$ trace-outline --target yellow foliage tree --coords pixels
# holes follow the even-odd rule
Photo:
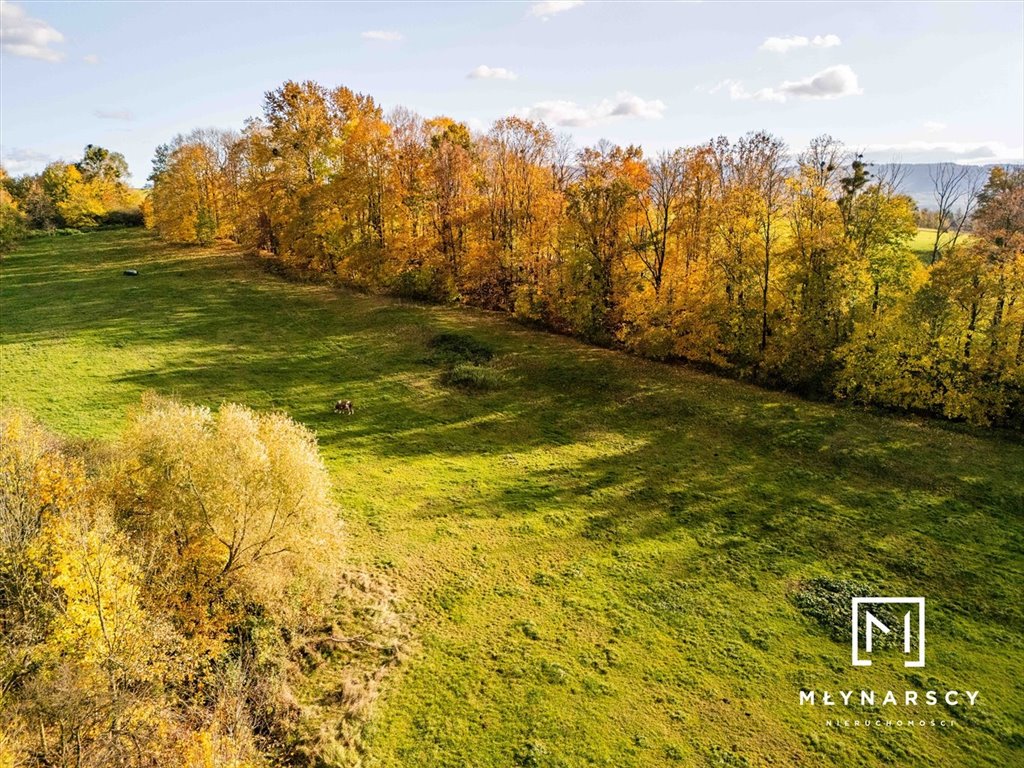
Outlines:
[[[119,518],[148,545],[147,565],[155,588],[176,605],[180,617],[190,623],[190,631],[217,633],[232,617],[225,612],[234,598],[259,601],[284,623],[294,626],[317,620],[332,585],[324,579],[322,566],[340,551],[340,525],[330,497],[330,483],[311,433],[282,414],[259,414],[238,405],[224,405],[218,412],[155,398],[133,416],[122,440],[119,462],[107,470],[127,480],[116,500]]]

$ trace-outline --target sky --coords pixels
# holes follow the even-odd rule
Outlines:
[[[0,159],[11,175],[35,172],[54,159],[78,160],[85,144],[98,144],[125,154],[136,185],[144,184],[156,146],[196,127],[241,128],[246,117],[260,115],[263,94],[290,79],[345,86],[373,96],[386,110],[402,104],[427,117],[446,114],[482,131],[495,119],[512,114],[540,119],[584,145],[601,139],[642,145],[647,153],[763,129],[782,137],[797,152],[815,136],[828,132],[876,161],[1024,162],[1024,2],[735,3],[715,2],[374,2],[0,2]]]

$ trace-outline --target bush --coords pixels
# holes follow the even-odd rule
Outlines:
[[[219,412],[152,397],[132,419],[118,448],[119,458],[111,481],[120,487],[115,501],[118,515],[139,542],[155,548],[154,582],[188,587],[196,598],[263,604],[280,624],[296,629],[298,624],[314,621],[324,606],[322,574],[340,549],[337,511],[330,501],[330,481],[311,432],[281,413],[261,414],[239,405],[225,404]],[[209,620],[210,610],[192,616],[191,606],[183,606],[182,621],[194,621],[197,628]],[[176,538],[190,542],[185,555],[180,552]]]
[[[0,629],[0,766],[34,749],[37,765],[68,765],[65,743],[74,743],[76,766],[135,765],[120,755],[145,753],[155,765],[264,766],[354,762],[367,716],[385,669],[397,662],[402,630],[390,594],[371,577],[339,573],[340,532],[328,478],[312,433],[282,414],[257,413],[234,404],[215,411],[150,397],[133,416],[119,441],[71,448],[21,411],[0,409]],[[307,705],[292,692],[322,685],[311,673],[328,660],[350,678],[345,699],[331,705],[344,730],[321,730],[321,704]]]
[[[432,357],[433,362],[446,363],[453,366],[459,363],[467,362],[479,365],[490,361],[494,357],[493,349],[488,345],[466,334],[455,332],[446,332],[437,335],[430,340],[429,345],[433,352]]]
[[[850,580],[817,578],[801,583],[791,600],[802,613],[815,621],[837,641],[848,642],[850,633],[850,614],[852,598],[874,594],[873,588],[866,584]]]
[[[501,376],[493,369],[469,363],[459,363],[445,370],[441,375],[440,380],[443,385],[469,392],[481,392],[495,389],[500,386]]]
[[[399,297],[419,301],[446,303],[454,301],[458,296],[451,278],[444,271],[425,266],[419,268],[407,270],[399,274],[391,280],[387,287],[388,292]]]
[[[26,232],[24,218],[15,206],[3,203],[0,197],[0,255],[12,251],[25,236]]]
[[[78,236],[83,234],[82,230],[71,228],[54,228],[50,229],[45,229],[31,230],[27,233],[29,238],[51,237]]]
[[[216,220],[211,212],[203,207],[197,216],[195,224],[195,241],[202,245],[208,245],[213,243],[216,237],[217,231],[217,225]]]
[[[142,227],[145,223],[143,212],[140,208],[128,208],[108,211],[103,218],[103,226],[116,227]]]
[[[846,579],[815,578],[801,583],[791,599],[802,614],[816,621],[834,640],[845,644],[850,642],[852,598],[883,594],[887,591],[867,583]],[[897,606],[873,605],[871,611],[891,626],[900,624]],[[878,636],[874,643],[881,648],[895,647],[898,643],[896,634]]]

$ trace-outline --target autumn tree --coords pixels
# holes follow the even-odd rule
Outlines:
[[[127,186],[128,170],[125,158],[120,154],[92,144],[85,146],[82,160],[76,163],[52,162],[40,173],[21,177],[5,184],[5,188],[31,228],[48,229],[63,227],[90,229],[102,224],[141,224],[140,209],[143,194]]]
[[[385,273],[384,250],[387,246],[387,220],[390,204],[391,127],[384,118],[382,109],[368,96],[343,87],[331,91],[330,99],[337,137],[331,147],[327,193],[333,204],[325,216],[325,249],[340,259],[348,259],[344,272],[352,282],[368,287],[382,283]]]
[[[24,237],[25,227],[25,217],[18,202],[11,193],[12,181],[4,168],[0,165],[0,255],[9,252]]]
[[[0,716],[23,734],[21,747],[36,754],[41,766],[142,766],[159,719],[147,696],[168,678],[164,662],[168,659],[161,626],[139,603],[139,580],[122,535],[115,530],[107,509],[89,493],[82,463],[68,456],[59,442],[21,411],[5,411],[0,416],[0,630]]]
[[[662,153],[647,162],[649,183],[640,193],[639,207],[644,216],[634,219],[633,229],[627,232],[631,250],[638,262],[638,284],[635,291],[627,291],[622,300],[623,321],[618,335],[628,346],[651,355],[665,357],[672,353],[670,306],[673,296],[663,296],[662,290],[671,272],[670,255],[678,256],[679,235],[682,224],[683,202],[687,168],[683,150]]]
[[[977,246],[982,252],[988,271],[994,275],[994,299],[989,327],[990,350],[994,367],[1000,368],[1011,362],[1018,367],[1024,360],[1024,324],[1020,307],[1024,275],[1024,170],[1018,168],[1011,170],[996,166],[990,173],[988,181],[977,196],[978,206],[974,219],[974,233],[982,242]]]
[[[238,139],[233,133],[211,130],[197,130],[186,136],[178,136],[168,145],[158,147],[151,179],[154,183],[152,226],[168,240],[209,244],[219,237],[230,237],[235,235],[240,202],[237,190],[237,179],[234,175],[233,148]]]
[[[828,135],[819,137],[795,157],[781,139],[763,131],[664,152],[646,161],[640,149],[603,143],[579,149],[540,122],[509,116],[478,132],[447,116],[425,119],[402,107],[386,115],[368,94],[291,80],[265,95],[262,115],[247,121],[241,134],[198,132],[179,139],[156,154],[151,222],[164,237],[196,242],[223,236],[301,268],[370,291],[482,306],[649,356],[699,362],[771,385],[895,404],[973,420],[1004,419],[1013,409],[1022,346],[1019,249],[1011,222],[1019,184],[1008,170],[995,173],[976,202],[968,171],[949,165],[935,172],[937,234],[931,266],[918,263],[908,246],[921,213],[901,191],[900,168],[877,169]],[[99,220],[88,185],[118,165],[100,151],[89,151],[81,164],[54,166],[28,186],[13,182],[14,198],[29,221]],[[914,360],[919,373],[896,376],[899,360]]]
[[[644,221],[635,240],[635,248],[646,269],[646,277],[650,282],[655,294],[660,294],[665,275],[670,235],[676,233],[683,191],[685,184],[686,166],[682,150],[663,152],[647,163],[650,181],[643,203]]]
[[[855,260],[860,269],[866,269],[870,280],[870,310],[872,317],[878,316],[900,296],[909,290],[912,275],[918,270],[919,264],[908,246],[916,232],[913,200],[899,193],[898,187],[892,178],[873,178],[861,156],[857,154],[851,163],[849,175],[839,180],[843,192],[838,201],[843,220],[846,239],[853,249]]]
[[[549,223],[551,185],[548,168],[555,143],[555,137],[545,125],[515,117],[497,120],[480,145],[481,187],[485,218],[482,222],[482,263],[478,265],[476,282],[482,303],[496,308],[513,309],[514,296],[520,285],[530,283],[544,268],[538,257],[548,248],[550,234]]]
[[[426,224],[428,197],[428,155],[430,148],[430,139],[423,119],[411,110],[400,107],[390,114],[388,121],[391,131],[391,146],[392,162],[390,166],[391,180],[390,185],[399,207],[389,221],[392,249],[400,255],[400,269],[421,264],[426,252]]]
[[[147,399],[117,442],[73,449],[21,411],[0,409],[0,740],[0,756],[16,765],[68,768],[148,768],[154,765],[259,767],[279,763],[265,755],[270,742],[284,755],[293,743],[315,757],[324,753],[318,737],[282,742],[278,736],[285,723],[299,734],[300,708],[286,686],[310,642],[345,642],[322,628],[337,617],[343,579],[332,565],[339,543],[337,516],[313,435],[282,414],[258,414],[239,406],[225,405],[216,413],[171,401]],[[365,625],[356,603],[350,620],[358,627]]]
[[[828,135],[815,138],[798,159],[798,170],[791,182],[792,202],[789,215],[792,237],[790,252],[791,268],[785,291],[791,308],[780,370],[783,379],[794,386],[812,389],[822,387],[833,371],[833,352],[852,330],[850,319],[851,306],[856,301],[858,273],[852,249],[846,239],[842,210],[836,201],[841,198],[845,159],[842,144]]]
[[[616,270],[620,266],[628,245],[626,234],[633,218],[642,214],[640,196],[649,183],[648,172],[640,148],[631,146],[624,148],[602,141],[597,147],[583,149],[577,154],[578,174],[576,181],[567,189],[567,215],[574,228],[575,248],[583,257],[576,287],[579,297],[576,302],[579,330],[586,335],[599,337],[614,331],[614,299]]]
[[[240,406],[224,405],[218,412],[168,401],[152,401],[133,417],[122,441],[118,462],[109,470],[129,478],[115,505],[118,517],[147,547],[147,569],[153,584],[173,595],[181,592],[181,583],[189,584],[190,601],[180,603],[181,618],[198,628],[208,616],[230,621],[221,602],[235,593],[255,599],[297,622],[303,609],[312,610],[322,585],[317,575],[318,564],[338,550],[337,516],[329,499],[329,482],[312,434],[281,414],[260,415]],[[305,597],[295,590],[300,583],[306,590]]]
[[[283,254],[303,265],[318,265],[330,258],[324,239],[332,204],[326,185],[331,168],[331,152],[336,134],[338,117],[332,107],[328,90],[310,81],[299,83],[288,81],[279,88],[266,94],[264,101],[263,120],[267,127],[267,140],[272,158],[270,165],[275,184],[282,192],[274,199],[281,206],[275,213],[277,239]]]
[[[468,128],[463,124],[444,117],[429,120],[427,128],[430,135],[429,188],[433,226],[445,276],[454,287],[459,286],[467,247],[466,236],[471,214],[473,159],[473,143]]]

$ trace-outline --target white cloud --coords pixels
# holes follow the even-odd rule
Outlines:
[[[130,121],[134,120],[134,114],[127,110],[108,110],[98,109],[94,111],[94,115],[98,118],[102,119],[122,121]]]
[[[11,175],[15,176],[40,170],[53,160],[51,155],[33,150],[21,148],[13,148],[2,153],[2,165]]]
[[[470,72],[467,77],[471,79],[484,79],[515,80],[519,77],[517,74],[505,68],[499,67],[491,67],[481,64]]]
[[[618,118],[661,119],[666,108],[665,104],[659,100],[647,100],[627,92],[619,92],[614,99],[605,99],[594,105],[584,106],[572,101],[558,100],[540,102],[518,112],[524,117],[563,127],[582,127],[594,125]]]
[[[817,35],[812,38],[804,36],[770,37],[764,40],[758,50],[784,54],[793,49],[811,46],[821,48],[828,48],[841,45],[841,40],[836,34]]]
[[[0,0],[0,43],[4,52],[15,56],[39,59],[44,61],[57,62],[63,59],[64,53],[51,47],[64,41],[64,35],[41,19],[29,17],[22,8],[6,0]]]
[[[710,89],[709,93],[715,93],[727,87],[730,98],[734,100],[748,100],[769,101],[783,103],[793,97],[802,99],[827,100],[862,94],[855,72],[848,65],[835,65],[803,79],[794,81],[784,81],[780,86],[762,88],[752,92],[747,90],[741,81],[725,80]]]
[[[714,94],[726,89],[731,99],[736,100],[748,99],[753,98],[753,95],[746,91],[741,81],[730,79],[725,79],[707,89],[707,93]],[[704,89],[703,85],[697,87],[698,92],[702,92]]]
[[[400,33],[395,31],[377,30],[366,31],[361,33],[361,37],[364,39],[388,42],[398,42],[403,40],[404,36]]]
[[[583,0],[545,0],[542,2],[537,2],[531,5],[527,15],[547,20],[554,15],[561,13],[583,6],[584,4]]]
[[[825,69],[807,78],[796,81],[786,81],[779,87],[778,92],[786,96],[790,95],[804,98],[817,99],[831,99],[860,94],[864,91],[859,86],[857,76],[850,66],[844,65],[837,65]]]
[[[942,131],[946,129],[947,125],[944,123],[936,121],[926,121],[923,126],[927,132],[932,133],[937,133]]]
[[[93,65],[100,63],[100,57],[94,54],[91,54],[83,56],[83,61],[88,64]]]
[[[1024,163],[1024,146],[1011,146],[999,141],[983,141],[967,142],[914,140],[913,141],[869,144],[863,147],[863,151],[882,161],[888,161],[895,157],[901,162],[907,163],[924,162],[954,162],[972,164]]]

